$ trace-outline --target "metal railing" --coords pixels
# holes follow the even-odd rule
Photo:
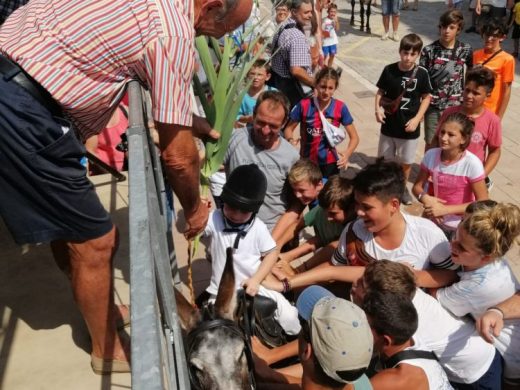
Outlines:
[[[170,224],[168,224],[165,189],[159,156],[146,126],[141,88],[137,81],[129,83],[129,127],[127,133],[129,152],[129,205],[130,265],[130,290],[132,334],[131,354],[132,364],[132,388],[137,390],[190,389],[187,367],[174,294],[170,260],[174,255]]]

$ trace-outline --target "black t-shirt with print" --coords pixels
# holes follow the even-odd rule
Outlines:
[[[432,90],[429,79],[428,73],[425,68],[419,66],[415,77],[413,81],[406,91],[401,101],[399,109],[392,115],[385,113],[386,117],[385,122],[381,126],[381,131],[385,136],[403,139],[417,139],[420,135],[420,124],[414,132],[405,132],[405,124],[416,115],[419,109],[423,94],[429,94]],[[414,70],[404,71],[399,70],[398,63],[393,63],[385,67],[376,85],[380,89],[384,91],[384,95],[391,99],[397,98],[402,91],[406,82],[411,76]]]

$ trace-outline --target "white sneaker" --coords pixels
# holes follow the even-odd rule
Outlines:
[[[396,41],[397,43],[400,39],[400,38],[399,34],[395,31],[394,31],[392,36],[392,40]]]
[[[381,36],[381,40],[385,41],[386,40],[389,38],[389,34],[390,33],[386,32]]]

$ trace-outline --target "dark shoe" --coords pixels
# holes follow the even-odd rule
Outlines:
[[[338,78],[342,78],[341,77],[343,70],[341,67],[336,67],[336,71],[338,75]]]
[[[493,188],[494,184],[494,182],[488,177],[486,177],[485,180],[485,182],[488,192]]]
[[[401,203],[405,205],[411,205],[413,201],[413,199],[408,189],[406,187],[405,190],[403,194],[401,199]]]
[[[469,28],[464,31],[467,33],[478,33],[475,26],[470,26]]]

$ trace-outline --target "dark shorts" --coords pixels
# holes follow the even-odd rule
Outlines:
[[[496,390],[501,389],[503,364],[503,360],[499,352],[495,350],[495,355],[493,360],[489,368],[485,374],[475,382],[470,384],[465,384],[450,382],[455,390]]]
[[[86,168],[79,162],[85,154],[85,148],[77,138],[69,122],[62,118],[55,117],[26,91],[17,84],[0,74],[0,215],[18,244],[45,242],[61,239],[73,241],[82,241],[97,238],[109,232],[113,226],[108,214],[101,204],[92,184],[86,176]]]

